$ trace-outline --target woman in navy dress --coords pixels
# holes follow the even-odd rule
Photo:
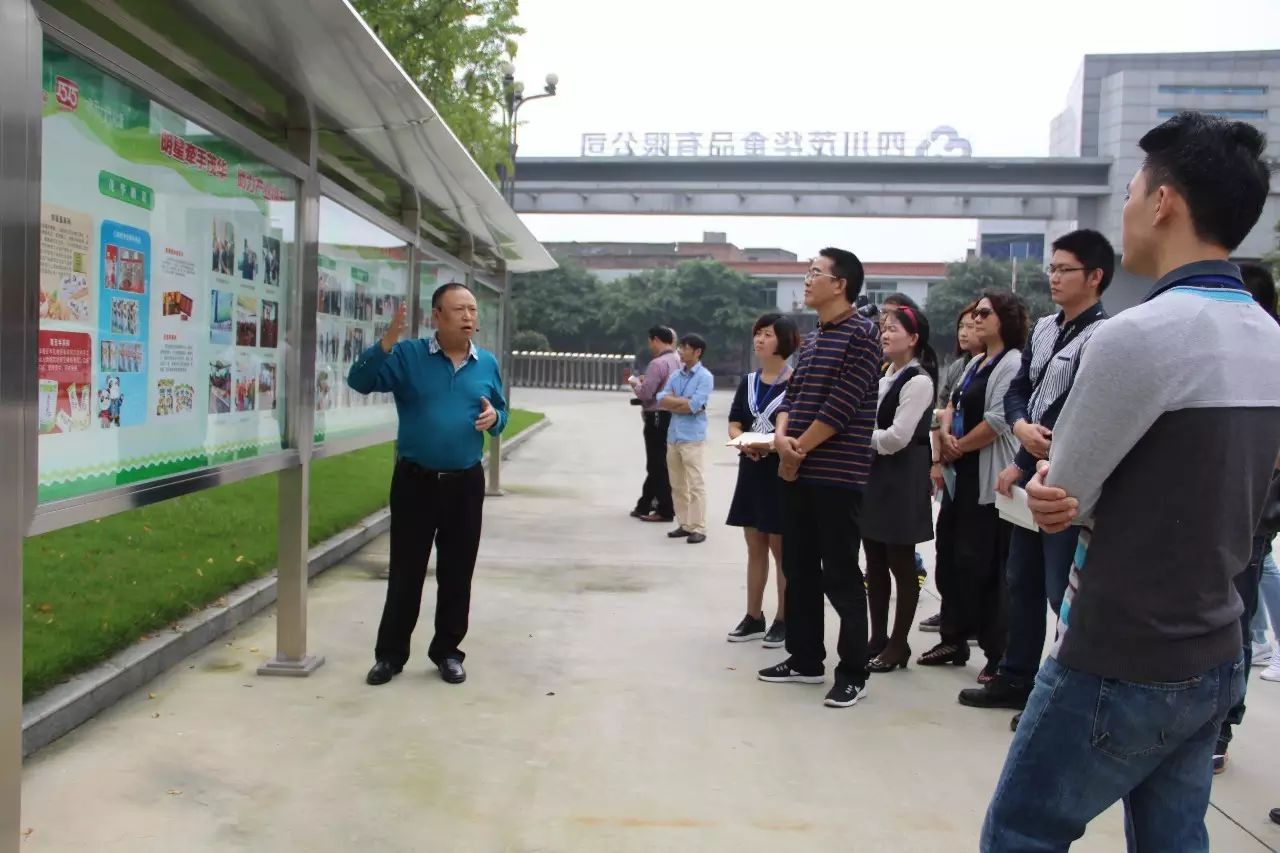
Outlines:
[[[730,643],[764,638],[764,647],[775,648],[785,645],[784,578],[781,570],[782,492],[778,471],[778,458],[767,445],[741,448],[737,484],[726,524],[743,528],[748,550],[747,614],[728,636]],[[753,328],[754,349],[760,369],[744,377],[738,388],[729,414],[729,435],[731,439],[746,433],[773,434],[776,414],[784,399],[791,370],[786,361],[799,345],[799,336],[793,320],[772,312],[759,318]],[[769,574],[769,557],[772,552],[776,568],[777,608],[775,620],[768,628],[763,612],[763,597]]]

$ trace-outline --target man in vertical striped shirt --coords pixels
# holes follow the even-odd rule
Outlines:
[[[818,312],[819,328],[806,339],[777,419],[775,439],[784,485],[783,569],[787,580],[788,660],[759,672],[760,681],[822,684],[824,680],[824,591],[841,619],[835,683],[824,701],[829,707],[850,707],[865,695],[868,632],[865,589],[858,561],[860,538],[857,525],[862,491],[867,482],[873,455],[871,440],[876,412],[881,351],[875,324],[857,313],[852,306],[864,283],[863,265],[852,252],[827,247],[813,260],[805,280],[805,304]]]

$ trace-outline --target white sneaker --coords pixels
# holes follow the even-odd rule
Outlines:
[[[1252,666],[1266,666],[1270,664],[1275,657],[1275,651],[1271,643],[1267,642],[1262,644],[1254,643],[1252,647],[1252,655],[1251,660]]]
[[[1280,659],[1273,658],[1269,666],[1259,676],[1264,680],[1275,682],[1280,682]]]

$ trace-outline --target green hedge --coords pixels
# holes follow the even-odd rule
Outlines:
[[[75,674],[90,668],[126,646],[205,607],[233,589],[272,570],[276,560],[276,477],[267,475],[216,488],[29,539],[24,544],[24,700]],[[313,546],[386,505],[393,460],[393,445],[387,444],[317,461],[313,466],[309,534]],[[513,409],[505,436],[509,438],[543,418],[542,414]]]

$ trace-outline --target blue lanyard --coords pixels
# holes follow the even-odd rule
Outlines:
[[[785,385],[786,378],[785,374],[780,374],[773,384],[769,386],[770,390],[768,396],[762,396],[763,386],[761,370],[755,373],[755,396],[756,406],[759,412],[763,412],[774,397],[781,393],[780,389]]]
[[[678,375],[684,381],[680,389],[676,392],[676,396],[683,397],[687,397],[687,390],[689,386],[697,377],[697,371],[696,369],[686,377],[682,369]],[[673,380],[673,392],[675,389],[675,384]]]

